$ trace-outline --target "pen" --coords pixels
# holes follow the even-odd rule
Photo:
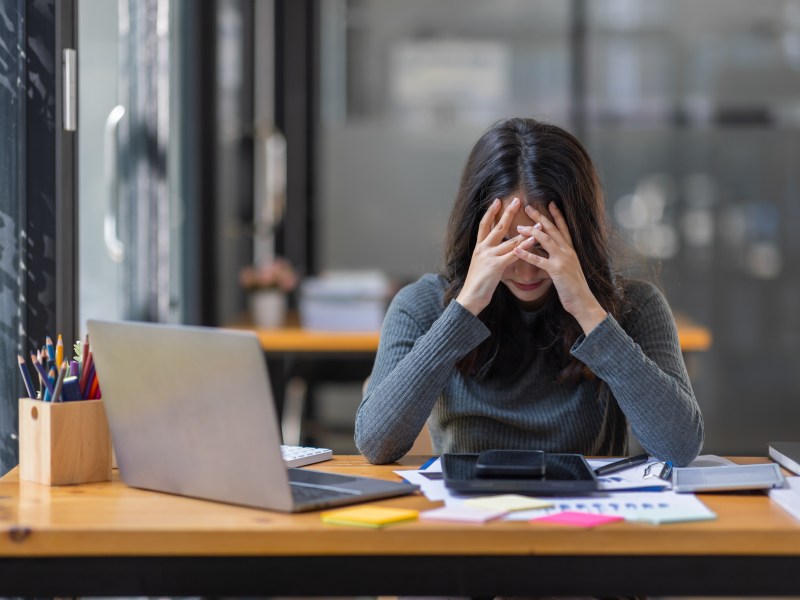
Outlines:
[[[440,457],[436,456],[433,456],[430,458],[424,463],[420,466],[419,470],[424,470],[426,469],[434,463]]]
[[[18,355],[18,359],[19,367],[24,383],[27,393],[30,398],[36,398],[36,393],[34,389],[32,381],[24,360],[22,356]]]
[[[595,474],[599,476],[610,474],[616,472],[637,466],[646,462],[650,457],[646,454],[643,454],[626,458],[599,467],[595,469]]]

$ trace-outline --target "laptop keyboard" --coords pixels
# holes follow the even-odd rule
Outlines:
[[[281,451],[285,466],[291,468],[303,466],[323,461],[332,459],[333,454],[331,449],[299,446],[281,445]]]

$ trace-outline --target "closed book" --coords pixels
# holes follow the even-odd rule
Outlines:
[[[769,457],[785,468],[800,476],[800,442],[771,442],[769,445]]]

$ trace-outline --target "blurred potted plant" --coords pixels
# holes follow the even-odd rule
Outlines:
[[[272,261],[261,266],[248,265],[240,271],[240,283],[247,292],[250,312],[254,323],[257,327],[268,328],[277,328],[283,326],[286,320],[289,294],[296,289],[298,282],[298,276],[292,265],[284,258],[278,257]]]

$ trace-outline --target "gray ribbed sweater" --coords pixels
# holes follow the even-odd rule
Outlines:
[[[371,378],[356,417],[355,440],[359,451],[374,464],[396,461],[409,450],[427,419],[436,452],[475,452],[489,448],[527,448],[558,452],[598,453],[609,394],[599,393],[602,385],[598,380],[573,383],[555,383],[556,368],[547,364],[535,343],[518,351],[530,367],[514,378],[492,378],[481,381],[461,375],[455,364],[490,335],[486,325],[455,301],[443,306],[445,279],[430,273],[398,292],[388,309]],[[570,351],[609,387],[612,402],[616,400],[643,449],[657,458],[685,466],[697,456],[703,443],[703,422],[684,364],[672,315],[664,297],[652,284],[630,280],[624,287],[633,310],[627,313],[622,326],[610,315],[587,336],[580,335]],[[525,328],[534,340],[539,324],[538,312],[525,314]]]

